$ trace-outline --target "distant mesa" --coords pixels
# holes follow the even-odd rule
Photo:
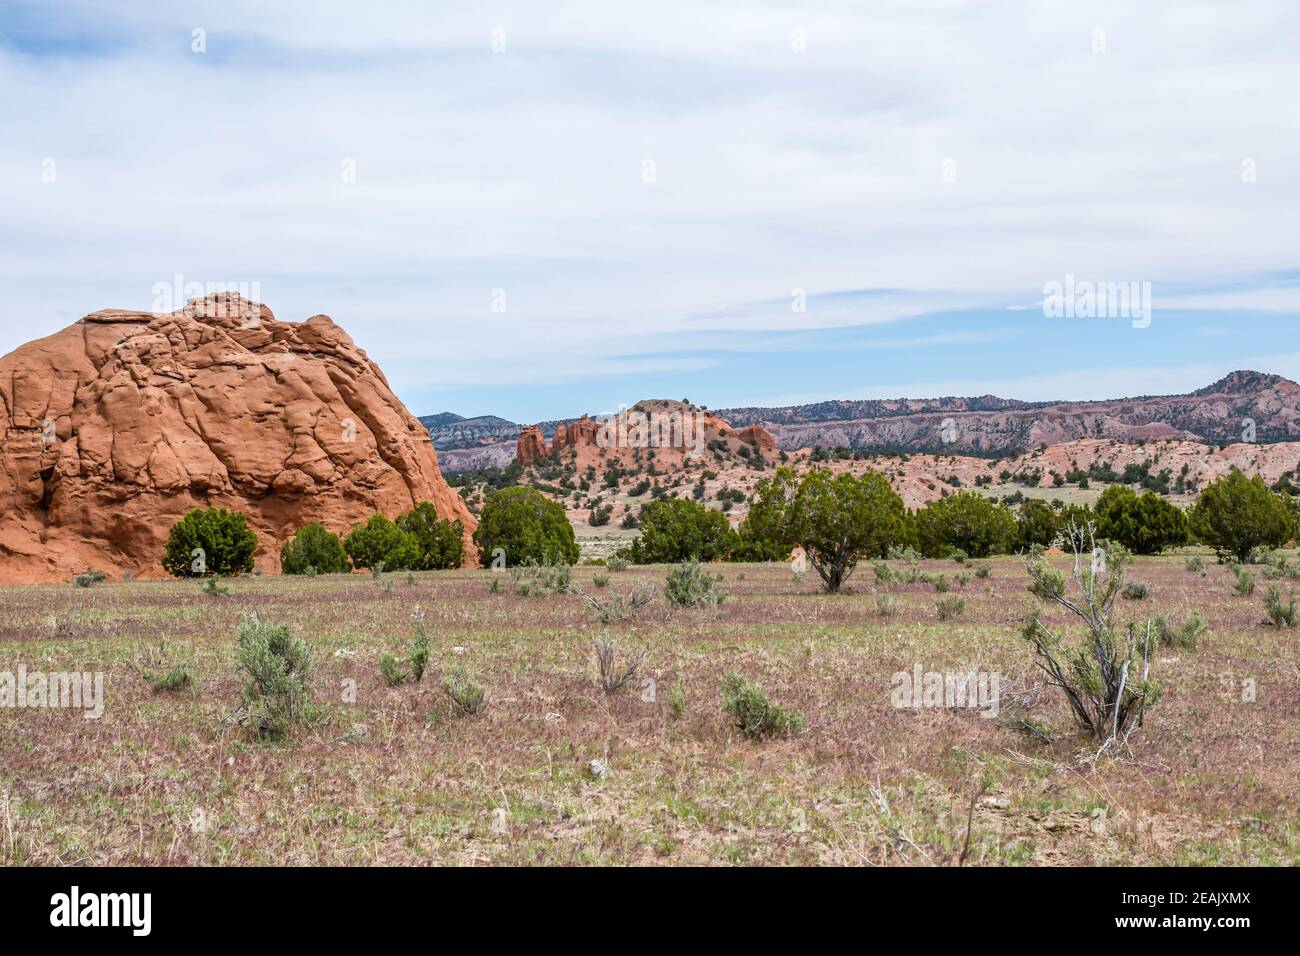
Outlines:
[[[942,452],[991,456],[1013,455],[1043,446],[1093,438],[1126,444],[1167,439],[1213,444],[1241,442],[1245,431],[1252,426],[1254,442],[1269,443],[1300,440],[1300,385],[1281,376],[1242,369],[1188,395],[1151,396],[1095,401],[1024,402],[990,395],[928,399],[838,400],[796,406],[727,408],[711,412],[716,419],[734,426],[744,442],[755,438],[744,430],[756,425],[780,449],[789,452],[818,446],[863,451]],[[506,466],[514,460],[529,460],[546,455],[546,441],[568,422],[543,422],[526,428],[493,416],[465,419],[446,413],[424,419],[447,472]],[[561,448],[570,443],[567,431],[559,439]]]
[[[51,336],[25,344],[0,360],[0,575],[5,583],[63,580],[86,568],[162,577],[160,560],[170,525],[193,506],[222,506],[244,512],[260,538],[255,564],[266,571],[278,569],[278,546],[302,524],[317,521],[340,533],[377,511],[394,516],[427,499],[441,516],[463,521],[467,537],[476,524],[459,496],[444,482],[429,434],[392,392],[382,372],[339,326],[322,314],[297,323],[278,322],[269,308],[231,293],[194,300],[174,314],[108,310],[93,313]]]

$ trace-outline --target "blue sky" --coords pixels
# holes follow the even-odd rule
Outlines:
[[[159,282],[247,283],[285,320],[328,312],[374,357],[415,414],[449,410],[532,421],[612,409],[645,397],[684,397],[713,406],[987,392],[1022,399],[1109,397],[1193,390],[1240,366],[1300,377],[1299,179],[1300,7],[1285,2],[1094,4],[676,2],[640,7],[576,0],[566,3],[99,3],[6,1],[0,17],[0,353],[103,307],[153,308]],[[1066,279],[1152,284],[1152,324],[1136,329],[1127,318],[1047,318],[1044,287]]]

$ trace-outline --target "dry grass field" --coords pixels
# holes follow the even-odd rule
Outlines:
[[[718,565],[730,598],[718,611],[670,610],[663,595],[664,567],[573,569],[574,585],[604,596],[646,582],[657,595],[635,622],[602,625],[577,592],[531,597],[492,589],[488,570],[310,578],[250,577],[230,581],[227,597],[207,596],[191,581],[12,587],[0,590],[0,671],[102,671],[106,676],[106,711],[95,721],[74,710],[0,709],[0,862],[7,864],[845,864],[853,865],[1288,864],[1300,860],[1300,632],[1265,624],[1261,586],[1251,598],[1235,595],[1229,570],[1207,558],[1204,576],[1174,556],[1137,560],[1129,575],[1151,585],[1148,600],[1118,602],[1119,616],[1203,612],[1210,629],[1195,649],[1160,649],[1153,670],[1165,693],[1124,751],[1093,761],[1060,699],[1045,692],[1032,712],[1055,730],[1049,743],[970,708],[897,709],[891,702],[891,675],[899,671],[990,671],[1024,689],[1039,681],[1018,625],[1028,596],[1023,560],[991,560],[991,576],[952,585],[966,606],[956,618],[940,621],[931,583],[877,583],[869,563],[858,566],[851,595],[821,595],[814,574],[796,577],[786,565]],[[243,615],[288,625],[314,647],[313,719],[288,741],[267,744],[224,722],[241,695],[234,641]],[[720,677],[733,668],[806,717],[802,733],[757,742],[743,738],[720,708]],[[596,685],[592,640],[606,633],[624,649],[646,648],[643,673],[654,680],[607,696]],[[433,633],[433,654],[423,682],[389,686],[380,675],[380,653],[406,653],[418,604]],[[491,693],[485,713],[457,717],[440,685],[443,673],[458,663],[471,669]],[[149,661],[188,666],[196,683],[179,691],[154,691],[140,673]],[[953,578],[965,569],[952,562],[926,561],[924,569]],[[881,614],[878,594],[895,595],[895,614]]]

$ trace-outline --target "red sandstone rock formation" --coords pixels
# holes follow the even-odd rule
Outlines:
[[[218,505],[246,513],[260,540],[255,562],[263,570],[278,570],[278,546],[302,524],[318,521],[342,533],[378,510],[391,517],[427,499],[442,516],[463,521],[467,541],[476,524],[461,499],[443,480],[428,433],[393,394],[380,370],[328,316],[317,315],[300,324],[278,322],[268,308],[230,294],[193,301],[171,315],[105,309],[0,358],[0,583],[64,580],[89,565],[105,571],[164,577],[160,562],[169,526],[193,506]]]
[[[736,435],[740,440],[756,447],[764,453],[777,452],[777,446],[774,438],[762,425],[754,424],[738,430]]]
[[[518,437],[516,458],[522,465],[546,456],[547,451],[544,439],[539,427],[535,425],[523,427]]]
[[[703,452],[710,442],[725,442],[733,453],[740,444],[747,444],[765,453],[778,451],[775,440],[762,426],[752,425],[738,431],[712,413],[678,402],[666,400],[645,400],[615,415],[593,419],[585,414],[578,419],[557,425],[550,452],[571,452],[579,469],[590,467],[604,468],[611,464],[634,464],[643,453],[653,451],[660,466],[672,468]],[[516,461],[527,464],[547,455],[548,450],[538,425],[523,428],[517,441]]]

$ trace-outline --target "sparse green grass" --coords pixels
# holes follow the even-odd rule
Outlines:
[[[1287,742],[1300,736],[1300,649],[1293,629],[1264,626],[1263,601],[1235,593],[1233,571],[1207,560],[1206,577],[1188,573],[1182,554],[1137,559],[1132,572],[1152,585],[1149,601],[1118,603],[1121,622],[1160,613],[1179,623],[1198,611],[1206,624],[1194,650],[1163,649],[1153,666],[1165,692],[1122,759],[1080,763],[1089,742],[1075,734],[1064,706],[1047,693],[1029,716],[1051,730],[1051,742],[969,712],[894,709],[889,677],[920,662],[927,672],[979,667],[1025,681],[1038,680],[1016,626],[1026,580],[1022,559],[977,561],[961,617],[936,622],[934,588],[918,578],[876,583],[865,563],[850,582],[858,592],[830,597],[782,564],[708,567],[727,578],[726,617],[667,611],[664,567],[630,567],[616,580],[620,591],[644,585],[656,598],[638,619],[602,625],[582,599],[607,568],[572,568],[573,590],[540,599],[490,592],[491,571],[416,572],[414,585],[384,590],[364,575],[234,578],[226,600],[209,599],[193,582],[105,581],[87,589],[64,584],[0,588],[0,669],[104,671],[106,706],[99,721],[66,710],[0,710],[0,822],[8,806],[13,832],[0,828],[0,864],[782,864],[950,865],[961,850],[972,777],[989,775],[994,783],[975,811],[967,865],[1300,864],[1300,825],[1294,799],[1300,756]],[[234,650],[240,619],[249,609],[309,640],[316,662],[308,687],[318,714],[277,743],[221,726],[244,689]],[[804,716],[803,732],[750,742],[723,710],[720,680],[729,669],[746,676],[780,707]],[[592,679],[591,642],[604,634],[647,652],[641,669],[659,688],[605,695]],[[406,662],[415,606],[423,608],[429,639],[426,680],[389,687],[375,661],[387,652]],[[181,692],[155,692],[138,665],[141,650],[168,641],[160,672],[182,666],[198,678]],[[461,667],[491,702],[477,716],[465,717],[443,688]],[[597,785],[585,770],[597,757],[611,768]],[[952,573],[952,561],[922,561],[925,574]],[[197,833],[188,822],[194,809],[205,812],[207,829]],[[506,808],[507,833],[492,829],[496,808]],[[1092,831],[1097,808],[1106,810],[1104,832]]]

